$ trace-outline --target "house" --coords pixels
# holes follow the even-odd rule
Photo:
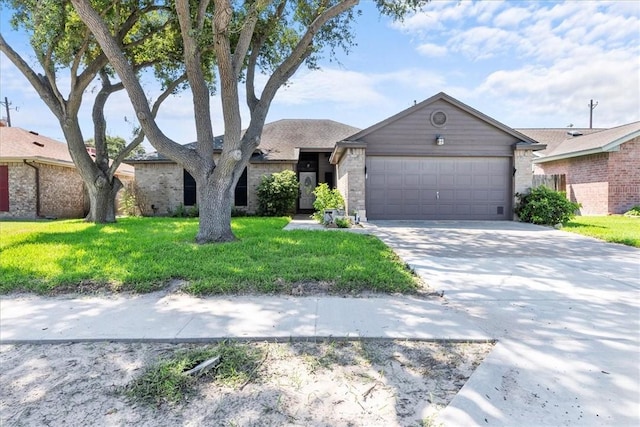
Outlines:
[[[360,130],[357,128],[330,120],[306,120],[286,119],[266,124],[263,130],[260,145],[253,155],[247,167],[237,183],[234,201],[235,208],[249,212],[256,212],[258,205],[256,190],[263,176],[286,170],[296,171],[300,180],[302,189],[297,208],[300,212],[311,212],[313,208],[313,195],[311,191],[320,183],[327,182],[332,188],[335,184],[334,168],[329,162],[329,158],[337,142]],[[126,162],[134,166],[136,183],[141,197],[143,214],[148,215],[168,215],[180,206],[194,206],[197,202],[195,181],[188,172],[171,160],[156,151]],[[214,156],[218,156],[222,149],[222,135],[214,139],[215,152]],[[195,143],[190,143],[191,147],[195,148]]]
[[[547,145],[546,149],[538,152],[539,156],[534,161],[534,173],[538,175],[555,175],[560,176],[570,199],[581,204],[580,214],[588,215],[622,214],[634,206],[640,205],[640,121],[608,129],[523,129],[519,131]]]
[[[296,171],[301,187],[298,212],[310,212],[313,208],[312,190],[319,183],[325,182],[338,188],[345,199],[347,211],[358,211],[361,218],[376,219],[424,219],[513,220],[514,193],[526,191],[532,186],[532,163],[534,151],[544,149],[544,145],[443,93],[440,93],[364,130],[329,120],[280,120],[265,125],[260,144],[238,184],[235,193],[235,207],[254,213],[257,207],[256,189],[264,175],[288,169]],[[189,206],[196,203],[195,182],[189,174],[171,160],[156,152],[127,161],[135,167],[136,182],[147,207],[143,214],[167,214],[181,205]],[[222,137],[217,137],[214,143],[218,153],[222,147]]]
[[[391,117],[338,142],[329,161],[336,167],[337,186],[345,198],[348,211],[356,210],[369,220],[409,220],[413,219],[434,220],[513,220],[514,193],[525,191],[532,186],[532,167],[533,153],[546,147],[533,139],[491,118],[444,93],[440,93]]]
[[[4,127],[0,128],[0,219],[52,217],[61,218],[83,218],[88,210],[88,199],[85,195],[83,182],[71,158],[66,144],[39,134],[16,127]],[[131,181],[133,177],[133,169],[125,165],[118,169],[118,176],[124,181]]]

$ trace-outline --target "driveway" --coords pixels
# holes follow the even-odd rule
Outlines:
[[[374,232],[395,250],[431,287],[444,292],[445,305],[464,314],[488,335],[498,340],[498,344],[441,416],[446,426],[488,426],[640,426],[640,250],[597,240],[558,230],[529,224],[509,222],[377,221],[370,225]]]

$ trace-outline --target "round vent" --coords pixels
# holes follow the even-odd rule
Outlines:
[[[443,127],[447,122],[447,116],[445,112],[439,110],[435,110],[431,115],[430,119],[433,126],[438,127]]]

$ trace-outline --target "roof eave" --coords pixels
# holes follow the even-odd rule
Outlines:
[[[554,161],[562,160],[571,158],[578,157],[606,152],[602,147],[597,147],[599,148],[595,148],[587,150],[577,151],[555,155],[552,155],[539,158],[533,160],[533,163],[544,163]],[[608,151],[614,151],[613,149]]]

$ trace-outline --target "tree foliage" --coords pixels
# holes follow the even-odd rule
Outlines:
[[[119,153],[126,149],[128,142],[123,138],[118,136],[114,136],[106,135],[106,139],[107,151],[109,158],[113,159],[117,157]],[[138,145],[129,152],[127,158],[132,158],[140,155],[145,154],[145,149]],[[89,138],[84,144],[89,148],[95,148],[95,141],[93,138]]]

